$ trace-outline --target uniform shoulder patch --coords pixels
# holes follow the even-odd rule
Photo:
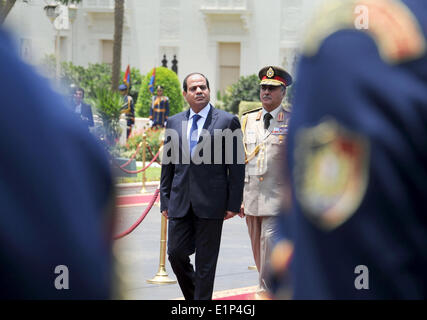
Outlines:
[[[311,128],[302,128],[298,130],[295,140],[296,146],[293,173],[295,184],[295,193],[305,216],[314,224],[325,230],[331,230],[341,225],[353,215],[360,205],[364,197],[367,187],[369,170],[370,146],[368,138],[344,127],[333,119],[326,119],[316,126]]]
[[[401,0],[334,0],[327,2],[319,8],[314,17],[308,32],[304,38],[303,51],[306,56],[314,56],[323,42],[327,37],[340,30],[348,29],[352,29],[367,33],[372,37],[376,44],[382,59],[388,63],[400,63],[406,61],[415,59],[425,54],[427,49],[426,40],[423,34],[420,26],[416,18],[406,5]]]
[[[282,107],[286,112],[290,112],[292,111],[292,107],[290,103],[286,102],[284,102],[283,104],[282,102]]]
[[[248,115],[248,114],[257,112],[261,110],[263,108],[261,107],[253,109],[243,112],[242,115],[243,116]]]

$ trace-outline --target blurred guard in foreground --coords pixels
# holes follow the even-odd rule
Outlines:
[[[427,299],[427,58],[426,54],[427,2],[411,0],[403,1],[377,0],[372,1],[328,1],[316,19],[307,38],[297,76],[295,103],[289,134],[286,171],[290,173],[292,180],[293,204],[291,212],[292,230],[282,233],[282,239],[293,238],[294,248],[291,267],[295,299]],[[273,259],[277,276],[286,265],[292,248],[287,241],[280,243],[274,251]],[[356,13],[362,9],[369,14],[369,27],[363,30],[355,28]]]
[[[1,80],[0,99],[6,107],[13,104],[13,108],[0,107],[0,145],[2,152],[0,159],[0,201],[1,205],[0,224],[0,298],[7,299],[105,299],[111,297],[112,268],[111,243],[113,200],[113,188],[108,161],[105,154],[85,127],[66,107],[62,98],[51,90],[46,80],[41,78],[28,66],[21,62],[13,49],[13,43],[4,32],[0,29],[0,66]]]

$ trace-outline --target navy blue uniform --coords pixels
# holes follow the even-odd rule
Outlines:
[[[169,114],[169,98],[165,96],[153,96],[152,99],[152,106],[151,104],[149,119],[153,121],[152,127],[158,127],[156,126],[164,127],[165,121],[167,121]]]
[[[34,70],[19,60],[12,43],[5,33],[0,30],[0,71],[1,75],[0,96],[3,106],[0,110],[0,146],[2,153],[0,160],[0,258],[0,298],[29,299],[103,299],[111,297],[112,264],[111,245],[113,185],[107,158],[102,149],[85,127],[66,106],[62,98],[51,90],[47,81],[36,74]],[[68,270],[68,289],[58,290],[54,283],[67,285],[65,270],[56,266],[66,266]]]
[[[291,211],[291,232],[294,243],[294,251],[291,268],[294,299],[427,299],[427,58],[426,53],[427,1],[408,0],[404,1],[364,1],[369,11],[369,30],[357,30],[354,24],[354,8],[341,7],[323,14],[307,41],[298,69],[294,105],[288,140],[286,169],[291,179],[293,205]],[[344,13],[350,18],[347,26],[330,21]],[[346,1],[355,5],[362,1]]]
[[[123,98],[123,103],[122,110],[121,112],[125,114],[126,119],[127,123],[127,137],[129,137],[130,133],[135,122],[135,115],[133,98],[132,97],[128,95],[124,95]]]
[[[76,113],[77,113],[81,120],[87,127],[89,130],[89,127],[93,127],[94,126],[94,122],[93,117],[92,110],[90,105],[82,102],[81,105],[81,109],[79,114],[76,110],[78,108],[74,105],[73,105],[75,112]]]

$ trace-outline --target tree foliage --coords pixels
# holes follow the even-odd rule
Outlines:
[[[169,116],[173,115],[182,111],[183,110],[184,100],[182,94],[180,82],[176,74],[172,71],[164,67],[157,67],[156,69],[155,86],[160,85],[164,87],[164,95],[169,97],[169,103],[170,111]],[[148,88],[152,73],[151,69],[145,76],[142,81],[141,85],[138,99],[136,105],[136,112],[137,116],[144,117],[148,117],[151,106],[152,95]]]
[[[106,132],[106,136],[107,142],[111,145],[115,145],[115,140],[119,137],[120,133],[120,126],[119,121],[121,113],[122,102],[122,98],[118,92],[112,91],[107,87],[102,88],[96,88],[94,92],[94,97],[89,99],[90,104],[94,107],[96,112],[102,120]]]
[[[86,97],[94,97],[97,95],[95,93],[97,88],[110,88],[111,84],[111,66],[105,63],[101,64],[89,64],[87,68],[81,66],[77,66],[69,62],[63,62],[61,70],[61,81],[64,86],[70,87],[72,84],[78,87],[82,87],[85,91]]]
[[[75,65],[71,62],[63,62],[61,65],[61,83],[64,92],[68,93],[68,92],[72,85],[83,88],[85,91],[85,97],[95,97],[95,90],[98,88],[111,88],[111,65],[103,63],[101,64],[90,64],[86,67]],[[138,68],[131,68],[131,86],[130,95],[137,101],[139,91],[140,91],[142,81],[142,77]],[[46,55],[42,62],[42,65],[47,74],[48,77],[55,78],[55,55]],[[121,80],[124,76],[124,71],[121,71]]]
[[[164,130],[146,129],[146,130],[134,128],[131,133],[125,145],[117,147],[121,156],[125,158],[130,158],[135,152],[138,146],[143,140],[143,134],[146,133],[146,141],[152,152],[146,151],[146,161],[151,161],[154,155],[159,151],[161,143],[164,139]],[[137,152],[135,159],[138,161],[142,161],[142,152]]]
[[[243,76],[234,84],[227,88],[225,93],[221,98],[225,110],[238,115],[239,109],[239,105],[241,101],[260,101],[259,96],[259,79],[257,75],[253,74],[248,76]]]

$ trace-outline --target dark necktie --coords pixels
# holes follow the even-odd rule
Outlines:
[[[270,113],[266,113],[264,116],[264,129],[267,130],[268,130],[268,129],[270,125],[270,120],[273,118],[271,114]]]
[[[198,127],[197,123],[201,116],[197,114],[194,114],[192,118],[193,120],[192,125],[190,131],[190,156],[191,154],[192,156],[194,147],[197,145],[198,141]]]

